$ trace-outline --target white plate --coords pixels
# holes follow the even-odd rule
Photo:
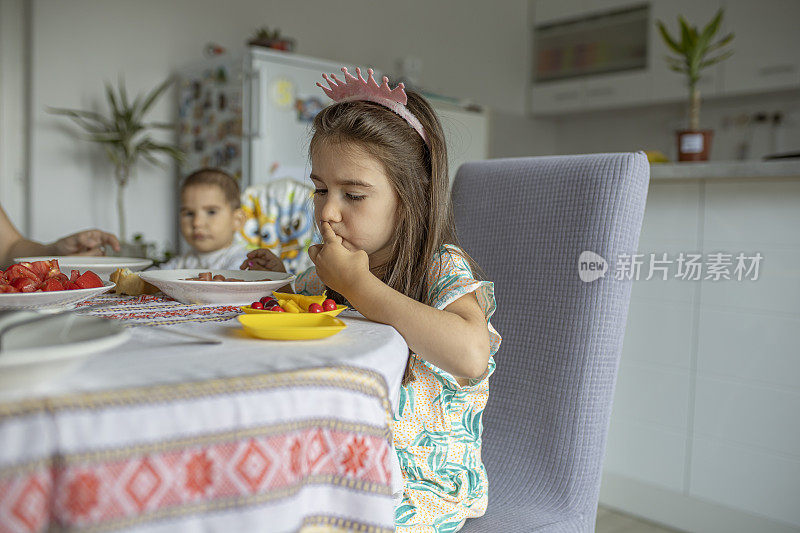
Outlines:
[[[119,345],[130,337],[130,332],[118,321],[67,313],[54,315],[29,324],[25,324],[10,328],[2,336],[2,350],[0,350],[0,391],[5,392],[12,389],[26,388],[46,382],[78,366],[86,356]],[[13,320],[20,320],[36,314],[23,312]]]
[[[139,274],[141,279],[156,286],[164,293],[180,302],[188,304],[206,304],[247,305],[290,283],[296,276],[285,273],[250,270],[178,269],[174,270],[146,271]],[[211,271],[213,275],[221,274],[227,278],[235,278],[249,280],[241,282],[190,281],[185,278],[197,277],[198,273]]]
[[[91,270],[97,274],[104,281],[108,281],[110,274],[120,268],[127,268],[133,271],[139,271],[152,265],[153,261],[149,259],[126,257],[80,256],[43,256],[39,257],[19,257],[14,259],[15,262],[31,262],[35,261],[56,259],[59,263],[60,270],[68,276],[70,275],[70,270],[75,269],[80,271]]]
[[[0,293],[0,309],[29,309],[31,310],[52,307],[58,307],[81,302],[113,289],[117,284],[108,282],[102,287],[94,288],[57,291],[24,293]]]

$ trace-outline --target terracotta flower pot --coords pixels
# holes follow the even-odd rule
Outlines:
[[[676,132],[678,151],[678,161],[707,161],[709,158],[711,143],[713,135],[713,130],[681,130]]]
[[[295,43],[294,39],[286,38],[281,38],[277,39],[252,39],[248,41],[248,44],[254,46],[259,46],[279,50],[292,52],[295,47]]]

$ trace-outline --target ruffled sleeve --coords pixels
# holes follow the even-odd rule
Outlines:
[[[434,257],[431,267],[428,273],[429,299],[433,308],[443,310],[451,303],[463,296],[473,292],[486,318],[490,344],[490,355],[494,356],[500,346],[501,338],[491,324],[490,319],[496,309],[496,304],[494,294],[494,286],[493,282],[476,279],[468,262],[456,246],[446,245],[441,248]],[[483,376],[477,379],[470,380],[470,385],[474,385],[482,381],[493,372],[495,365],[494,358],[490,357],[487,369]],[[425,364],[448,380],[457,383],[456,379],[445,371],[419,358]]]
[[[312,266],[305,270],[296,277],[295,283],[295,293],[309,296],[322,294],[325,290],[325,286],[319,278],[316,272],[316,267]]]

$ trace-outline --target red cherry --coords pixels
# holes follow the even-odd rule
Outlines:
[[[268,307],[270,303],[274,302],[274,304],[277,304],[277,301],[271,296],[265,296],[260,299],[260,302],[266,307]]]
[[[308,312],[313,313],[319,313],[323,312],[323,307],[319,304],[315,303],[311,303],[308,308]]]
[[[331,299],[327,299],[323,301],[322,305],[322,309],[327,312],[328,311],[332,311],[337,309],[337,304]]]
[[[253,309],[257,309],[259,310],[264,309],[264,305],[259,301],[260,302],[255,302],[251,303],[251,308]]]
[[[282,307],[278,306],[275,306],[269,309],[270,310],[276,312],[285,312],[285,311]]]

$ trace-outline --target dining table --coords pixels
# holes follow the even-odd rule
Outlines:
[[[19,385],[0,384],[0,533],[49,531],[244,532],[394,531],[393,493],[402,482],[390,428],[408,355],[408,345],[394,328],[368,320],[351,309],[338,315],[347,327],[325,339],[288,341],[257,339],[244,332],[237,318],[243,311],[235,305],[187,305],[161,295],[127,296],[109,294],[78,304],[77,316],[99,317],[124,326],[125,336],[116,345],[88,353],[65,343],[63,350],[72,349],[71,366],[47,375],[47,363],[31,364],[27,376],[44,376]]]

